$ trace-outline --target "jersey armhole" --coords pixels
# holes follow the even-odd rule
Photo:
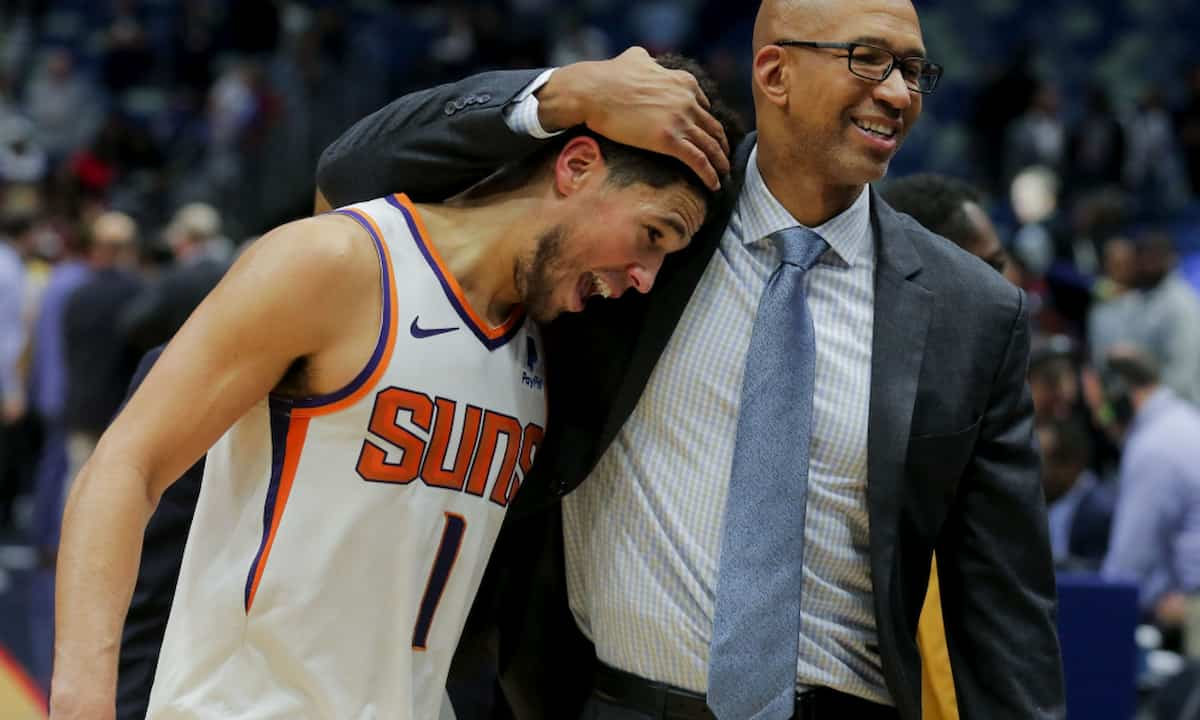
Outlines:
[[[382,305],[381,322],[378,339],[371,357],[364,368],[345,386],[331,393],[295,398],[272,394],[271,399],[289,404],[296,416],[313,416],[331,414],[354,404],[376,384],[389,364],[396,337],[396,290],[394,273],[389,250],[377,223],[370,215],[358,208],[343,208],[330,213],[347,216],[354,220],[368,232],[375,246],[380,264]]]

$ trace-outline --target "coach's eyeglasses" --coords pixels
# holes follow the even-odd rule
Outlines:
[[[922,94],[929,94],[934,91],[943,72],[943,67],[920,56],[901,57],[887,49],[865,44],[850,42],[819,42],[792,40],[778,40],[773,44],[788,47],[799,47],[823,49],[839,49],[848,51],[848,66],[851,73],[861,78],[877,82],[884,82],[898,66],[906,86],[912,91]]]

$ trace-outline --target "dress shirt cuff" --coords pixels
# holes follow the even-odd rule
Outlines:
[[[517,94],[513,100],[503,110],[504,119],[509,128],[514,132],[524,134],[539,139],[547,139],[557,135],[562,132],[547,132],[541,124],[538,117],[539,105],[535,93],[547,83],[555,69],[551,68],[545,71]]]

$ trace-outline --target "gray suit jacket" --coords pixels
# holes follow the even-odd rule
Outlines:
[[[1054,615],[1055,587],[1033,429],[1031,397],[1024,380],[1030,344],[1027,299],[985,264],[891,208],[876,194],[871,208],[878,253],[868,441],[870,557],[880,652],[886,682],[903,719],[920,719],[921,668],[915,637],[934,548],[938,552],[944,619],[962,718],[1062,718],[1064,693]],[[547,329],[552,407],[545,440],[514,504],[476,607],[479,616],[499,618],[505,693],[520,717],[571,717],[587,688],[593,652],[570,619],[562,574],[561,519],[554,501],[583,481],[629,416],[724,231],[754,137],[740,145],[731,188],[688,248],[668,258],[651,293],[593,305],[583,314],[563,317]],[[335,206],[400,190],[428,198],[444,197],[537,145],[507,129],[500,110],[538,71],[487,74],[399,99],[356,125],[325,151],[318,172],[318,185]]]

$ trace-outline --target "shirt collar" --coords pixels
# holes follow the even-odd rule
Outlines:
[[[760,242],[778,231],[803,225],[797,221],[771,192],[762,176],[757,164],[757,144],[752,150],[748,160],[744,187],[739,199],[739,210],[743,223],[742,242],[747,245]],[[822,224],[811,229],[822,237],[841,260],[852,268],[869,251],[872,235],[870,231],[870,191],[865,186],[858,198],[844,211]]]

